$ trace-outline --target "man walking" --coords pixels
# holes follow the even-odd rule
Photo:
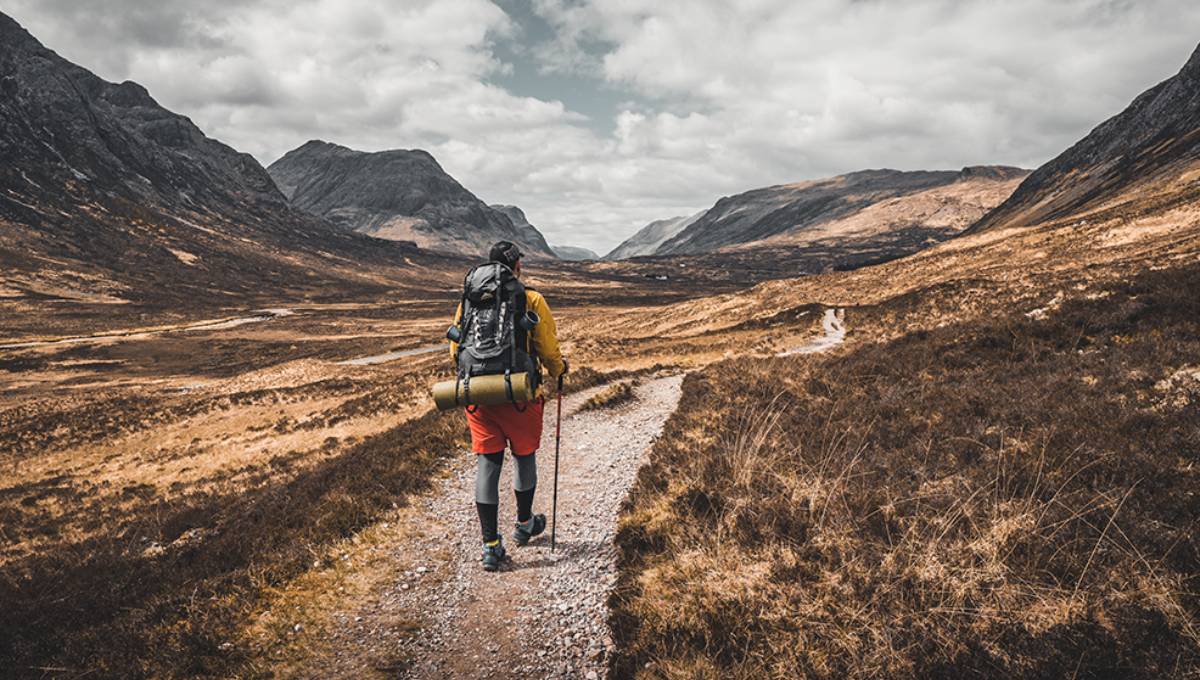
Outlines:
[[[515,244],[501,240],[491,248],[488,264],[474,268],[464,282],[464,293],[454,319],[462,343],[450,342],[460,381],[482,374],[503,374],[507,378],[523,371],[540,386],[542,365],[555,380],[566,373],[568,368],[558,346],[555,321],[542,294],[520,282],[523,255]],[[475,498],[484,546],[482,560],[484,570],[496,571],[507,554],[498,531],[499,479],[506,448],[512,451],[515,465],[513,484],[517,510],[513,541],[523,546],[546,529],[545,514],[534,514],[532,510],[537,481],[536,454],[541,441],[544,400],[539,388],[530,402],[513,401],[493,406],[467,406],[466,412],[477,462]],[[490,351],[478,350],[485,345]]]

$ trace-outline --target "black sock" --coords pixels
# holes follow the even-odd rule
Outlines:
[[[532,506],[536,487],[523,491],[515,491],[517,510],[517,521],[523,523],[527,521],[532,517]]]
[[[495,541],[499,538],[497,525],[498,521],[498,504],[489,504],[476,502],[479,517],[482,536],[484,543],[489,543]]]

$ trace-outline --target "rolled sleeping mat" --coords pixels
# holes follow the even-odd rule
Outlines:
[[[511,373],[512,396],[510,400],[504,375],[495,375],[473,376],[469,382],[469,390],[465,389],[466,385],[463,381],[452,380],[439,382],[433,385],[432,392],[438,410],[448,410],[453,408],[471,405],[497,405],[515,401],[519,403],[531,401],[535,397],[533,385],[527,372]],[[469,394],[469,404],[467,400]]]

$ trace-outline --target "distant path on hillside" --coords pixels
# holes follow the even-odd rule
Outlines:
[[[117,331],[93,335],[0,344],[0,349],[21,349],[60,345],[83,344],[113,340],[127,340],[144,338],[169,333],[195,331],[209,331],[224,330],[250,324],[263,322],[296,314],[293,310],[285,308],[255,310],[254,315],[208,320],[188,324]]]
[[[820,353],[844,343],[846,332],[846,328],[844,320],[845,312],[844,308],[827,308],[822,320],[823,335],[810,340],[799,346],[779,352],[777,356],[787,356],[791,355]]]

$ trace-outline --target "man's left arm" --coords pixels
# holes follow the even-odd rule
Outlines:
[[[458,343],[457,343],[452,340],[450,342],[450,352],[452,360],[457,360]],[[454,319],[454,325],[458,325],[461,320],[463,311],[462,303],[460,301]]]
[[[537,293],[529,295],[530,310],[538,315],[539,321],[532,333],[534,349],[539,359],[547,368],[552,378],[556,379],[564,373],[566,367],[558,344],[556,323],[550,309],[543,296]]]

